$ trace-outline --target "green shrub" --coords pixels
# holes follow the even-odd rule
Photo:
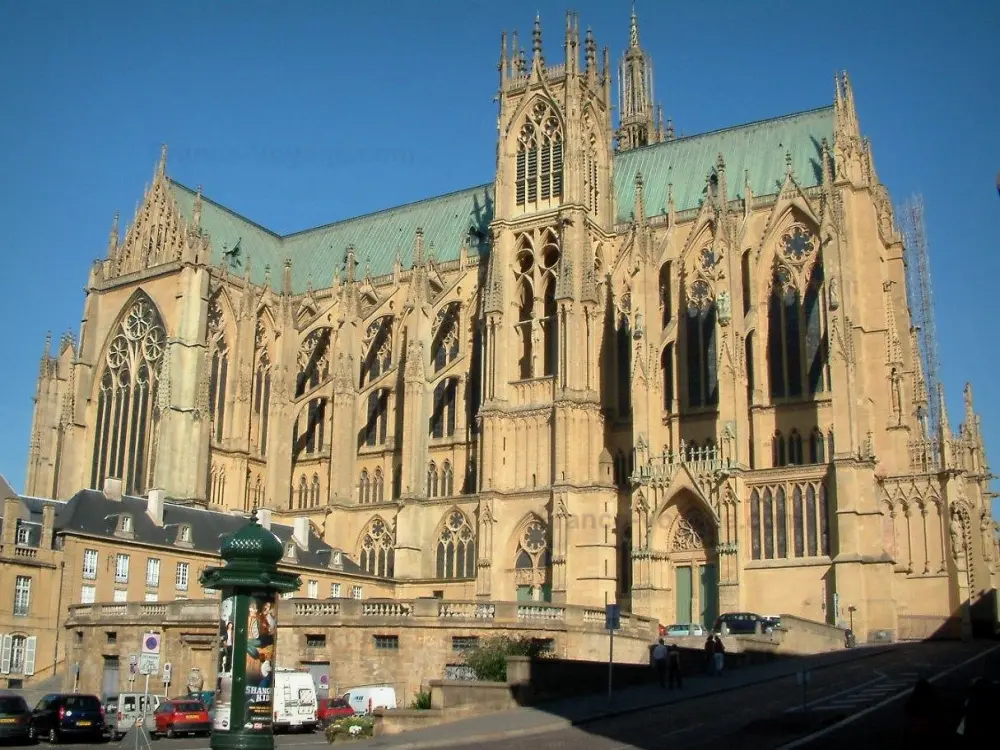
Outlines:
[[[527,637],[514,638],[502,635],[490,637],[480,642],[478,646],[464,653],[465,662],[475,673],[478,680],[492,682],[507,682],[507,670],[506,657],[511,656],[525,656],[537,659],[546,655],[541,643]]]
[[[372,718],[353,716],[335,720],[326,728],[325,734],[329,743],[370,738],[374,736]],[[351,727],[360,727],[360,731],[351,732]]]
[[[422,691],[417,693],[410,707],[416,710],[429,710],[431,707],[431,696],[430,692],[424,692]]]

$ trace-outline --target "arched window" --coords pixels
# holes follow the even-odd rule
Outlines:
[[[366,357],[362,361],[360,375],[360,388],[372,382],[390,369],[392,361],[392,336],[393,320],[392,316],[384,316],[368,325],[362,345]]]
[[[813,557],[818,555],[818,518],[816,502],[816,492],[814,487],[810,483],[806,490],[806,530],[807,552],[809,556]]]
[[[801,465],[804,463],[803,456],[803,443],[801,435],[798,430],[793,428],[789,436],[788,443],[788,463],[791,465]]]
[[[773,437],[772,448],[772,462],[774,467],[781,467],[787,465],[786,448],[785,439],[780,431],[776,431]]]
[[[430,433],[433,438],[453,437],[455,433],[456,424],[457,392],[458,378],[448,378],[439,382],[434,390],[432,413],[430,419]]]
[[[518,316],[517,331],[520,344],[517,363],[519,376],[522,379],[532,378],[534,358],[532,328],[534,324],[533,317],[533,295],[530,280],[526,278],[522,278],[517,287],[518,305]]]
[[[803,557],[805,553],[804,528],[803,503],[801,487],[796,485],[793,490],[793,522],[794,544],[794,553],[795,557]]]
[[[100,489],[107,477],[121,478],[124,492],[136,495],[143,493],[152,480],[153,458],[150,454],[158,421],[154,414],[159,372],[164,358],[166,336],[161,317],[150,299],[141,293],[130,305],[117,326],[107,350],[98,393],[91,486]]]
[[[522,601],[551,601],[551,592],[548,571],[550,561],[548,529],[543,522],[536,518],[526,524],[518,538],[514,556],[514,575],[517,588],[517,600]]]
[[[698,279],[692,284],[689,294],[685,331],[689,405],[693,408],[715,406],[718,402],[717,358],[716,345],[716,307],[709,284],[704,279]]]
[[[298,485],[298,503],[297,505],[298,509],[303,509],[307,507],[308,503],[308,487],[305,475],[301,475]]]
[[[368,525],[362,536],[359,555],[360,567],[372,575],[391,578],[394,574],[394,542],[393,533],[382,519],[376,516]]]
[[[211,466],[210,479],[211,486],[210,493],[210,502],[215,505],[221,506],[225,507],[225,493],[226,477],[224,467],[214,464]]]
[[[563,153],[561,127],[553,109],[546,102],[538,101],[531,108],[518,136],[515,181],[516,204],[529,210],[544,208],[550,201],[559,199],[562,194]]]
[[[384,501],[384,476],[381,468],[377,467],[374,472],[372,487],[372,501],[376,503],[380,503]]]
[[[388,409],[388,401],[389,391],[385,389],[378,389],[369,393],[367,408],[367,420],[362,432],[362,444],[372,446],[385,444],[387,437]]]
[[[819,464],[826,463],[825,454],[825,440],[823,435],[819,428],[814,428],[810,435],[809,444],[809,462],[813,464]]]
[[[669,412],[673,413],[674,407],[674,344],[671,342],[665,346],[661,355],[662,390],[663,392],[663,410]]]
[[[661,327],[665,329],[672,319],[672,265],[671,261],[667,261],[661,267],[659,274],[659,299],[661,310]]]
[[[776,540],[776,557],[780,559],[786,558],[788,550],[787,545],[787,515],[785,491],[784,488],[779,486],[775,492],[775,518]]]
[[[440,488],[442,497],[451,497],[454,493],[454,485],[453,470],[450,461],[445,460],[442,465]]]
[[[427,471],[427,496],[430,498],[436,498],[438,495],[438,474],[436,465],[434,461],[430,461]]]
[[[320,480],[318,475],[314,474],[311,481],[310,492],[310,507],[318,507],[320,504]]]
[[[750,509],[751,549],[751,558],[755,560],[761,559],[761,519],[760,496],[758,490],[754,489],[751,494]]]
[[[296,392],[301,395],[317,387],[329,378],[329,359],[326,353],[330,334],[329,329],[316,329],[307,336],[299,350],[298,359],[299,372],[297,377]],[[293,460],[302,454],[311,455],[322,452],[325,445],[326,412],[327,398],[318,397],[309,400],[305,419],[297,417],[293,426]]]
[[[515,325],[519,345],[516,350],[516,367],[521,380],[539,376],[553,376],[557,373],[559,352],[558,341],[559,324],[555,298],[555,291],[560,255],[560,248],[557,235],[551,228],[540,230],[534,238],[528,234],[523,234],[518,237],[515,267],[515,285],[518,310],[518,319]],[[535,309],[535,290],[541,290],[541,309]],[[541,351],[536,351],[536,339],[541,343]],[[541,247],[540,251],[536,255],[535,247]]]
[[[271,369],[269,356],[265,348],[257,352],[257,361],[253,384],[253,410],[251,422],[252,441],[260,456],[266,456],[267,448],[271,384]]]
[[[744,317],[748,314],[752,305],[751,249],[747,249],[742,255],[741,264],[743,311]]]
[[[370,477],[367,469],[363,469],[360,476],[359,485],[359,502],[363,504],[371,502],[371,486]]]
[[[631,527],[627,527],[624,531],[618,545],[619,550],[618,571],[618,593],[627,594],[631,591],[631,560],[632,532]]]
[[[763,524],[764,559],[774,559],[774,504],[771,490],[769,488],[764,490],[763,505],[764,517]]]
[[[460,337],[460,304],[456,302],[448,305],[438,312],[432,341],[431,356],[435,373],[440,371],[457,358],[459,353]]]
[[[820,240],[804,225],[795,224],[782,236],[776,265],[772,276],[768,318],[768,358],[771,396],[775,398],[796,398],[829,390],[829,377],[826,359],[827,341],[827,323],[822,300],[825,295],[823,263],[819,253]]]
[[[618,404],[619,416],[623,418],[631,417],[631,363],[632,345],[629,318],[625,315],[620,315],[617,331],[618,397]]]
[[[442,526],[436,550],[436,578],[441,579],[451,579],[472,578],[476,577],[476,542],[474,529],[465,514],[456,509],[450,512]]]

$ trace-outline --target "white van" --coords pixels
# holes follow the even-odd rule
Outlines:
[[[275,731],[293,729],[300,729],[304,731],[314,731],[318,726],[316,688],[312,675],[308,672],[282,668],[277,668],[275,672],[273,711],[273,727]]]
[[[397,707],[395,690],[392,686],[377,685],[352,688],[345,692],[342,697],[349,704],[356,714],[361,715],[369,714],[376,709],[381,708],[393,709]]]

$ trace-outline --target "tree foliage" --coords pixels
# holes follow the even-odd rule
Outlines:
[[[506,660],[508,656],[525,656],[538,659],[545,655],[544,645],[537,640],[527,637],[512,638],[504,634],[483,639],[480,644],[464,653],[465,662],[474,672],[478,680],[493,682],[507,682],[507,664]]]

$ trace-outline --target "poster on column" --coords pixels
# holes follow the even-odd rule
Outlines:
[[[275,607],[276,597],[273,592],[255,592],[249,597],[247,619],[247,634],[245,680],[245,706],[244,729],[256,731],[272,731],[272,692],[274,680],[274,668],[276,625]]]
[[[234,632],[235,597],[231,595],[222,600],[220,610],[219,633],[219,661],[217,667],[217,686],[214,707],[215,707],[213,725],[216,730],[228,731],[230,728],[233,678]]]

